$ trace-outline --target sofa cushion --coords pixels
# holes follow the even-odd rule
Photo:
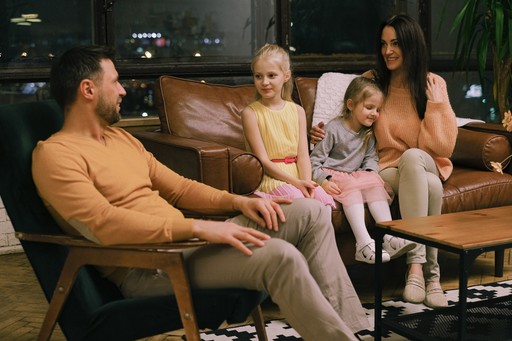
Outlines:
[[[246,106],[255,100],[256,91],[254,85],[243,85],[233,86],[207,83],[168,76],[161,76],[155,84],[155,103],[159,112],[162,132],[184,137],[214,142],[225,145],[236,147],[240,149],[245,149],[241,119],[241,113]]]

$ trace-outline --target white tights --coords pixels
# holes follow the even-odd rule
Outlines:
[[[361,245],[367,245],[372,239],[369,234],[365,222],[365,217],[364,204],[354,204],[347,207],[343,205],[343,210],[351,227],[357,243]],[[369,209],[372,216],[376,222],[387,221],[392,220],[389,206],[386,200],[376,201],[367,203]]]

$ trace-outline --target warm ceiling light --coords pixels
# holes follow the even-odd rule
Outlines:
[[[37,13],[30,13],[28,14],[21,14],[21,17],[11,18],[10,21],[11,23],[15,23],[18,25],[26,26],[30,26],[32,22],[33,23],[38,23],[43,21],[39,18]]]
[[[21,14],[21,17],[27,19],[34,19],[38,18],[38,14],[34,13],[30,14]]]

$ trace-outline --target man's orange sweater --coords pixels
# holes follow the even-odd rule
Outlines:
[[[47,140],[39,142],[33,153],[33,176],[41,197],[68,225],[92,240],[104,244],[154,243],[188,239],[192,237],[192,219],[187,219],[176,207],[202,212],[232,211],[233,195],[182,177],[157,161],[151,153],[147,152],[139,141],[120,128],[107,128],[105,132],[106,146],[92,139],[58,132]]]
[[[232,212],[234,195],[182,177],[157,161],[151,153],[147,152],[139,141],[120,128],[107,128],[105,132],[106,146],[90,138],[58,132],[45,141],[39,142],[33,153],[33,163],[32,170],[34,181],[43,200],[59,223],[63,230],[70,234],[80,234],[93,241],[103,244],[129,244],[154,243],[185,240],[193,237],[192,230],[193,219],[185,218],[179,208],[205,213]],[[118,284],[122,279],[126,269],[101,268],[101,272]]]

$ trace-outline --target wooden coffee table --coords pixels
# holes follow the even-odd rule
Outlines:
[[[512,247],[512,206],[501,207],[445,214],[433,216],[396,220],[376,224],[375,305],[375,340],[380,340],[384,328],[413,339],[424,340],[430,340],[448,338],[462,340],[471,340],[474,334],[482,331],[476,326],[468,332],[473,319],[473,312],[485,310],[492,321],[492,311],[501,311],[505,309],[505,318],[501,318],[497,325],[493,326],[491,321],[490,335],[486,335],[485,339],[494,340],[510,338],[511,334],[501,335],[510,332],[512,325],[512,307],[511,296],[474,303],[467,303],[467,291],[468,275],[472,264],[477,257],[484,252],[491,251],[503,252],[504,249]],[[459,255],[459,302],[456,306],[388,319],[382,319],[382,271],[381,267],[382,255],[382,237],[386,234],[397,236],[454,253]],[[419,330],[418,323],[424,325],[430,321],[433,325],[426,335]],[[444,322],[448,330],[458,318],[457,333],[453,337],[453,330],[442,331]],[[503,320],[510,324],[504,327],[509,328],[507,332],[503,331]]]

